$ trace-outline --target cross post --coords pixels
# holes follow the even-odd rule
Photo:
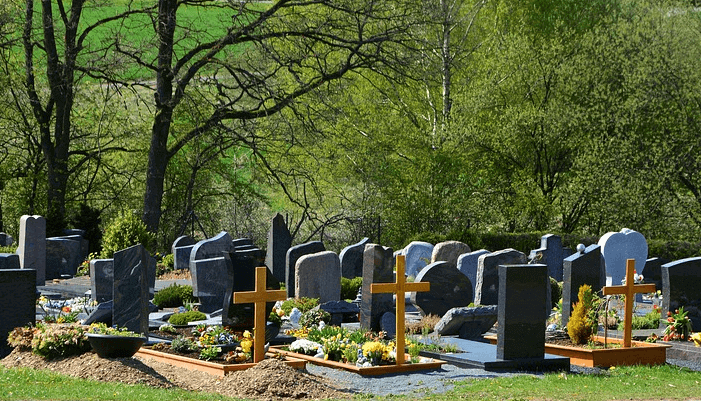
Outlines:
[[[625,295],[624,335],[623,347],[627,348],[631,347],[632,341],[632,319],[634,298],[636,293],[651,293],[656,291],[656,284],[634,284],[635,259],[627,259],[626,268],[626,284],[618,286],[609,286],[603,287],[603,295],[616,295],[621,294]]]
[[[429,291],[430,287],[430,283],[407,283],[405,277],[405,255],[398,255],[396,258],[396,279],[395,283],[385,283],[371,284],[370,293],[389,293],[396,294],[396,364],[401,366],[405,361],[405,292],[422,292]]]
[[[254,355],[253,362],[257,363],[264,359],[266,319],[265,313],[266,307],[266,302],[285,300],[287,296],[286,290],[276,290],[266,291],[267,266],[256,267],[255,291],[237,292],[233,294],[233,304],[248,303],[255,303],[254,314],[255,318],[254,323]]]

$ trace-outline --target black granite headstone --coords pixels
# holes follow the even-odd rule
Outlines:
[[[578,252],[564,259],[563,263],[564,275],[562,299],[562,317],[561,319],[562,327],[566,327],[572,312],[572,304],[578,301],[578,297],[579,289],[583,284],[587,284],[591,287],[593,292],[598,292],[604,286],[600,279],[605,271],[605,267],[602,261],[600,249],[599,245],[594,244],[586,248],[582,254]]]
[[[24,326],[35,323],[36,315],[36,271],[32,269],[6,269],[0,271],[0,360],[12,351],[7,342],[8,334],[15,328]]]
[[[15,253],[0,253],[0,270],[5,269],[20,269],[20,262],[19,255]]]
[[[113,316],[112,322],[120,328],[124,327],[128,330],[138,333],[148,334],[149,295],[148,272],[150,256],[144,247],[139,244],[114,253]]]
[[[106,302],[113,299],[114,273],[114,259],[95,259],[90,261],[91,298],[99,303]]]
[[[342,277],[349,278],[362,277],[363,271],[363,255],[365,246],[370,240],[366,237],[359,242],[343,249],[339,255],[341,266]]]
[[[226,274],[226,264],[222,252],[228,252],[233,251],[232,241],[230,235],[226,232],[221,232],[214,237],[200,241],[195,245],[190,253],[190,261],[189,265],[192,279],[193,296],[202,298],[209,297],[213,294],[218,294],[219,298],[223,297],[223,292],[219,293],[221,286],[216,283],[217,280],[223,279]],[[216,305],[215,310],[201,310],[207,313],[221,308],[221,302],[215,299],[211,305]],[[211,283],[218,288],[211,288],[205,287]],[[209,303],[200,299],[201,303],[204,305]],[[201,285],[205,285],[204,287],[200,288]]]
[[[554,234],[547,234],[541,237],[541,241],[540,248],[531,251],[529,255],[529,259],[540,258],[537,262],[548,266],[548,272],[549,276],[555,278],[558,282],[563,280],[563,259],[570,255],[565,255],[561,237]]]
[[[519,251],[510,248],[504,250],[482,255],[478,259],[477,281],[475,287],[475,296],[474,303],[477,305],[494,305],[498,303],[499,285],[498,265],[513,265],[526,263],[526,255]]]
[[[281,283],[286,282],[285,265],[286,255],[291,246],[292,239],[288,228],[282,215],[278,213],[272,219],[270,231],[268,232],[267,245],[267,252],[265,260],[266,266],[271,269],[275,278]]]
[[[424,292],[413,292],[411,295],[411,301],[420,311],[425,316],[431,314],[441,317],[451,308],[468,306],[473,300],[472,285],[468,277],[463,274],[451,263],[444,261],[437,261],[427,266],[421,270],[415,279],[415,282],[430,282],[430,291]]]
[[[661,267],[661,273],[663,285],[662,293],[663,297],[662,308],[662,316],[665,316],[668,311],[673,311],[683,306],[685,311],[689,312],[688,316],[691,320],[694,332],[701,331],[701,257],[692,257],[664,264]]]
[[[286,255],[285,274],[285,284],[288,298],[293,298],[296,296],[295,291],[295,269],[297,260],[304,255],[321,252],[326,250],[322,242],[318,241],[313,241],[289,248]]]
[[[243,329],[251,329],[254,324],[254,304],[232,304],[233,293],[238,292],[255,290],[255,271],[257,267],[262,265],[259,256],[249,251],[239,252],[224,252],[227,269],[227,275],[224,281],[227,288],[223,299],[222,324],[226,326],[230,326]],[[266,289],[271,290],[279,290],[281,285],[267,268]],[[266,318],[267,318],[276,302],[266,302]]]
[[[662,279],[661,266],[664,264],[669,263],[669,261],[656,257],[645,260],[647,261],[641,273],[644,278],[644,283],[655,283],[657,290],[662,290]]]
[[[173,243],[171,248],[174,259],[174,269],[176,270],[189,269],[190,254],[196,242],[192,237],[185,235],[177,238]]]
[[[386,312],[394,312],[394,302],[393,295],[388,293],[371,293],[370,286],[374,283],[389,283],[394,282],[393,264],[393,249],[375,244],[366,244],[364,252],[363,271],[362,295],[360,307],[360,327],[366,329],[376,331],[380,331],[380,322],[382,315]]]
[[[252,239],[248,238],[239,238],[232,240],[232,245],[235,249],[235,247],[244,246],[254,246],[254,243]]]
[[[78,267],[83,261],[80,241],[73,239],[68,239],[59,237],[46,238],[46,279],[54,279],[62,277],[75,275]]]
[[[507,360],[515,359],[544,358],[545,349],[546,297],[546,291],[547,265],[533,264],[524,265],[499,265],[499,291],[497,343],[497,358]]]

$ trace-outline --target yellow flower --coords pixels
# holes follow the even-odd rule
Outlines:
[[[247,353],[251,352],[251,348],[253,345],[253,341],[249,339],[245,339],[241,341],[240,345],[242,349],[245,353]]]
[[[245,338],[249,338],[248,339],[252,338],[252,336],[250,332],[251,331],[245,330],[243,334],[244,339]]]
[[[701,345],[701,332],[697,333],[692,334],[690,338],[693,340],[696,347],[700,347]]]

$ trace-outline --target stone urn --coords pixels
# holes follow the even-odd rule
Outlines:
[[[93,350],[102,358],[123,358],[133,356],[148,339],[144,337],[136,337],[113,335],[90,333],[85,333]]]

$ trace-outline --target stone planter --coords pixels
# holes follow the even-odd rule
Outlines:
[[[89,333],[88,333],[86,335],[93,350],[102,358],[114,358],[129,357],[133,356],[146,341],[146,337],[134,337]]]

